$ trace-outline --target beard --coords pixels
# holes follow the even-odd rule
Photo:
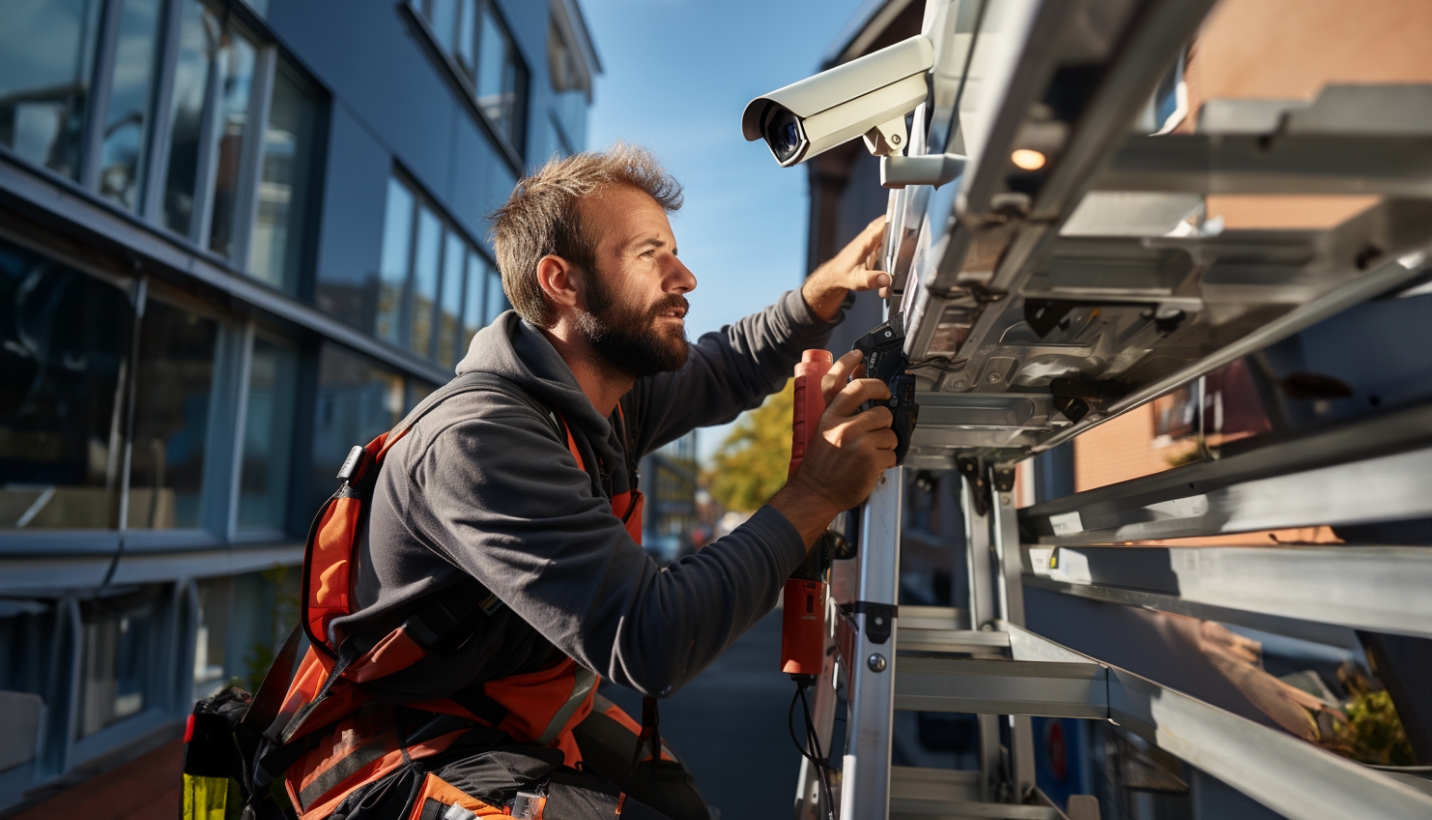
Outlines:
[[[683,324],[671,327],[657,325],[658,317],[675,308],[688,309],[688,301],[680,294],[668,294],[646,308],[618,301],[599,275],[588,277],[587,310],[578,316],[578,327],[602,363],[613,371],[635,379],[639,379],[680,369],[689,357],[689,345]]]

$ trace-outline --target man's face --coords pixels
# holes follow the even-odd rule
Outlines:
[[[696,288],[696,277],[677,259],[675,241],[665,210],[645,192],[625,186],[604,191],[581,202],[582,222],[596,240],[595,269],[582,278],[586,310],[578,313],[578,326],[597,355],[612,369],[636,379],[678,369],[686,363],[689,351],[684,322],[688,306],[684,294]]]

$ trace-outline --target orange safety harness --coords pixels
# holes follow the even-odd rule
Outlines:
[[[567,657],[542,670],[485,682],[476,696],[437,699],[398,706],[370,695],[364,688],[476,633],[503,603],[486,589],[474,596],[472,582],[430,595],[414,615],[379,639],[362,645],[351,635],[335,647],[332,638],[332,622],[357,611],[354,590],[359,547],[378,473],[388,451],[443,399],[502,381],[489,374],[464,374],[423,401],[401,424],[362,447],[353,447],[338,476],[344,482],[318,513],[308,537],[303,568],[301,629],[310,642],[271,723],[261,732],[266,742],[259,752],[254,782],[260,788],[282,776],[289,796],[304,820],[326,817],[351,791],[382,778],[410,761],[439,755],[478,726],[497,730],[512,741],[560,749],[566,766],[576,766],[582,758],[571,730],[590,714],[600,677]],[[640,545],[644,497],[636,487],[637,471],[628,464],[632,488],[611,498],[612,511]],[[647,698],[641,727],[625,719],[639,736],[637,757],[648,743],[654,757],[660,754],[655,701]],[[273,668],[284,673],[291,669],[300,630],[296,630]],[[560,414],[553,414],[580,469],[587,469],[568,424]],[[619,406],[624,446],[627,438],[626,419]],[[255,707],[266,697],[262,689],[255,698]],[[408,726],[414,713],[425,718]]]

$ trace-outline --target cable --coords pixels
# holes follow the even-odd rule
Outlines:
[[[788,710],[788,728],[792,741],[802,756],[814,766],[822,788],[829,820],[835,820],[833,795],[829,784],[829,774],[831,767],[826,759],[821,747],[803,685],[797,680],[795,693]],[[802,744],[797,738],[794,726],[795,708],[798,700],[802,704],[806,733],[806,743]]]

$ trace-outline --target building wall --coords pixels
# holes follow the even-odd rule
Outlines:
[[[247,0],[17,0],[0,6],[0,746],[0,815],[174,737],[193,702],[233,680],[253,686],[296,615],[296,572],[308,523],[348,448],[381,433],[446,378],[469,337],[505,306],[492,262],[486,215],[507,197],[517,177],[551,157],[582,149],[597,59],[576,0]],[[441,23],[460,8],[472,26]]]

